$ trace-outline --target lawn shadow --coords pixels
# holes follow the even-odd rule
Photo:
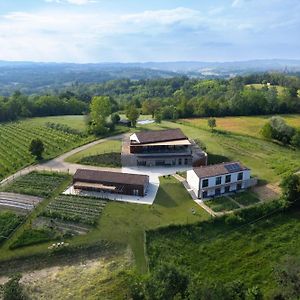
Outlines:
[[[177,205],[177,204],[164,189],[164,188],[160,186],[160,187],[157,194],[157,199],[154,203],[154,204],[169,208],[178,206]]]
[[[222,155],[210,153],[208,153],[208,165],[221,163],[225,162],[229,162],[231,160],[227,157]]]

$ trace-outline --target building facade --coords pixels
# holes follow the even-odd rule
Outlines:
[[[205,198],[216,197],[221,195],[240,191],[248,188],[256,184],[257,180],[251,178],[251,173],[250,169],[249,169],[238,162],[228,162],[230,163],[225,163],[196,168],[187,172],[187,181],[192,189],[194,190],[198,198],[205,199]]]
[[[132,134],[130,137],[123,141],[122,150],[122,166],[143,166],[147,167],[158,166],[198,166],[207,164],[207,154],[198,147],[194,141],[190,140],[184,135],[180,129],[174,129],[170,130],[146,131]]]
[[[149,176],[145,175],[141,175],[125,173],[104,171],[99,171],[83,169],[78,169],[74,175],[73,180],[73,186],[75,190],[89,191],[105,193],[119,194],[135,196],[140,196],[142,197],[146,195],[149,182]]]

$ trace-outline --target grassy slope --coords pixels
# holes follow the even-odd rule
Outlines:
[[[229,160],[238,160],[240,161],[252,169],[252,175],[258,176],[261,179],[270,182],[276,182],[280,181],[283,174],[288,171],[295,171],[300,169],[300,162],[299,158],[300,154],[300,150],[293,150],[287,147],[281,146],[265,140],[244,135],[227,132],[228,133],[217,132],[213,133],[209,130],[204,129],[192,126],[187,126],[169,122],[163,122],[161,126],[173,128],[180,127],[186,135],[192,138],[198,138],[206,144],[209,155],[209,160],[211,163],[222,162]]]
[[[66,161],[74,163],[78,163],[82,158],[90,156],[113,152],[121,152],[121,141],[117,140],[113,140],[102,143],[101,143],[83,151],[77,153],[67,158]]]
[[[271,116],[257,116],[253,117],[253,116],[248,117],[241,116],[243,117],[230,117],[216,118],[217,125],[217,129],[225,130],[236,133],[248,135],[256,137],[261,137],[260,131],[263,126]],[[300,115],[281,115],[286,121],[291,126],[300,128]],[[198,118],[194,119],[184,119],[184,120],[202,128],[208,130],[209,128],[207,124],[207,118]]]
[[[88,261],[84,264],[80,263],[69,266],[65,266],[58,268],[47,269],[30,274],[24,278],[26,290],[31,299],[97,299],[110,300],[126,299],[127,286],[124,281],[124,277],[121,273],[131,267],[132,262],[130,253],[123,252],[121,253],[111,253],[110,256],[103,256],[96,260]]]
[[[60,116],[40,117],[36,118],[28,119],[24,121],[25,125],[27,123],[37,125],[44,125],[48,122],[53,123],[57,123],[61,124],[66,125],[74,129],[81,131],[85,131],[86,129],[85,116],[81,115],[67,115],[65,116]]]
[[[98,226],[86,235],[77,237],[69,241],[73,245],[92,243],[98,240],[106,240],[120,243],[129,244],[133,251],[137,266],[141,271],[145,271],[147,267],[144,255],[144,229],[151,229],[172,224],[183,224],[195,222],[207,219],[209,216],[198,206],[194,203],[182,185],[173,178],[166,179],[162,178],[157,197],[153,206],[123,203],[117,202],[109,202],[101,216]],[[30,220],[36,217],[41,210],[50,202],[46,199],[38,209],[34,211],[31,217],[21,229],[15,234],[10,242],[5,244],[1,249],[0,259],[4,259],[37,253],[46,250],[49,243],[18,249],[12,251],[8,249],[10,243],[14,241],[30,224]],[[197,212],[194,216],[192,213],[192,208]],[[65,186],[69,183],[65,182]],[[62,186],[59,190],[63,190]]]
[[[183,228],[165,233],[155,233],[148,237],[149,245],[148,250],[148,254],[150,258],[150,265],[155,265],[163,261],[165,262],[172,261],[177,265],[181,266],[192,273],[197,273],[202,280],[222,281],[226,282],[240,279],[250,285],[261,285],[265,291],[270,292],[274,289],[275,283],[272,271],[273,267],[282,259],[287,255],[300,255],[300,211],[277,215],[261,221],[253,225],[249,225],[240,229],[232,230],[228,225],[220,224],[206,224],[206,226],[199,225],[187,230]]]

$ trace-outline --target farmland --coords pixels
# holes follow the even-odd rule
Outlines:
[[[50,202],[43,212],[40,214],[43,216],[55,219],[59,219],[67,221],[78,222],[90,225],[95,225],[99,218],[106,205],[106,201],[101,200],[96,198],[92,198],[76,196],[68,195],[60,195]]]
[[[32,139],[38,138],[42,140],[45,148],[44,156],[45,160],[54,157],[71,149],[94,139],[92,136],[83,137],[78,134],[73,134],[52,128],[47,127],[45,123],[52,119],[44,118],[44,123],[39,119],[26,120],[24,121],[10,123],[0,124],[0,137],[1,141],[0,146],[0,180],[6,176],[36,161],[29,151],[29,145]],[[69,119],[72,120],[71,116]]]
[[[258,285],[268,294],[274,291],[276,284],[273,271],[274,267],[282,261],[288,255],[295,256],[300,255],[300,224],[299,219],[300,215],[300,211],[284,212],[265,218],[250,225],[237,227],[232,226],[223,221],[210,223],[206,222],[194,225],[172,228],[150,233],[147,237],[148,243],[148,254],[151,267],[156,267],[163,262],[180,266],[190,274],[198,276],[200,281],[223,282],[228,282],[239,280],[251,286]]]
[[[12,192],[21,194],[25,194],[43,197],[47,197],[51,195],[55,190],[59,188],[64,181],[69,177],[65,174],[45,172],[43,173],[33,172],[18,178],[10,184],[3,186],[3,190],[7,192]]]
[[[261,138],[260,131],[263,126],[271,116],[247,117],[241,116],[243,117],[229,117],[215,118],[217,125],[217,129],[239,134],[246,135]],[[182,119],[182,121],[205,130],[209,130],[207,123],[208,118],[197,118],[195,119]],[[300,115],[284,115],[282,116],[289,125],[295,127],[300,128]]]
[[[0,244],[8,237],[15,228],[23,222],[24,218],[24,216],[21,216],[16,214],[12,212],[6,211],[0,211]]]

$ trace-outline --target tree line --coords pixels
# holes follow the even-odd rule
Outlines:
[[[77,84],[58,91],[54,90],[45,95],[26,95],[16,92],[8,97],[0,97],[0,121],[9,121],[21,118],[39,116],[73,114],[82,114],[87,112],[92,99],[96,96],[104,96],[109,97],[112,112],[121,111],[127,112],[129,107],[135,107],[141,114],[149,114],[158,119],[173,119],[189,117],[206,117],[273,114],[300,113],[299,91],[300,87],[300,77],[276,73],[265,73],[227,79],[219,79],[207,80],[184,77],[163,78],[144,80],[132,80],[126,79],[112,80],[104,83],[82,84]],[[261,84],[261,88],[254,88],[251,84]]]

